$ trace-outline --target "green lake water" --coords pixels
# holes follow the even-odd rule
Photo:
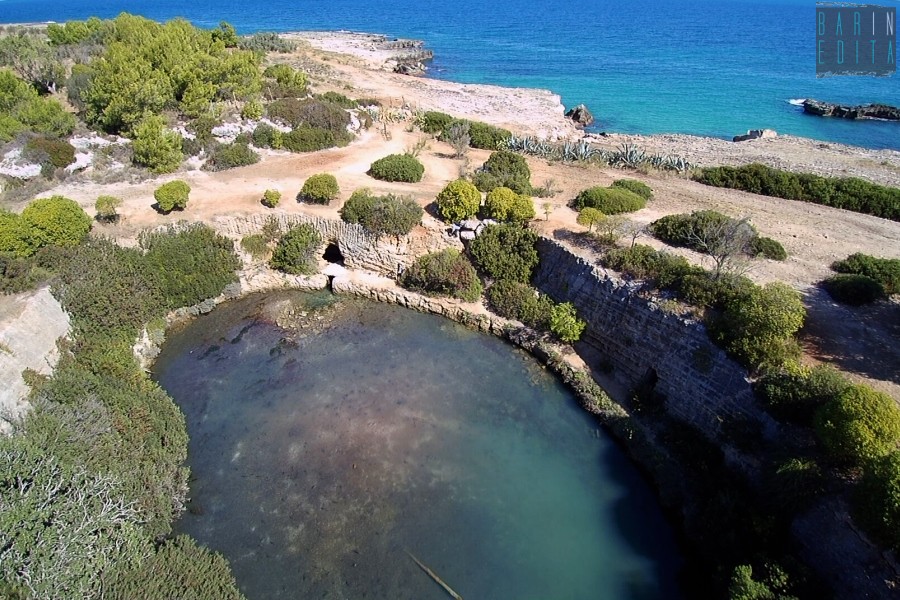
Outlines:
[[[472,332],[445,319],[378,303],[293,292],[253,296],[220,307],[171,336],[155,366],[156,378],[184,410],[190,435],[191,503],[176,527],[229,558],[240,586],[250,600],[301,598],[445,599],[450,597],[413,563],[407,551],[418,557],[464,598],[490,600],[544,600],[677,598],[676,573],[682,559],[652,492],[616,446],[571,395],[531,358],[492,336]],[[286,314],[293,323],[280,328]]]

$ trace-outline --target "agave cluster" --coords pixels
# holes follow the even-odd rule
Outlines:
[[[550,160],[559,160],[571,162],[596,161],[613,167],[635,169],[646,166],[662,170],[685,172],[693,169],[693,165],[681,156],[656,154],[650,155],[633,144],[623,144],[615,151],[602,150],[594,147],[585,140],[576,142],[568,141],[558,144],[554,144],[542,139],[530,136],[511,136],[506,142],[505,149]]]

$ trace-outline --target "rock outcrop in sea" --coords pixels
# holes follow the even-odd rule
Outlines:
[[[835,117],[850,119],[874,119],[900,121],[900,108],[882,104],[873,104],[853,106],[848,106],[820,101],[813,99],[805,99],[802,104],[804,112],[818,116]]]
[[[734,136],[732,142],[741,142],[756,139],[764,139],[777,137],[777,132],[770,129],[757,129],[755,130],[748,130],[746,134],[742,134]]]

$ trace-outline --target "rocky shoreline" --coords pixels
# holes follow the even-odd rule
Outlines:
[[[825,117],[834,117],[855,120],[875,120],[900,121],[900,108],[882,104],[873,104],[850,106],[820,101],[813,99],[805,99],[802,105],[805,113]]]

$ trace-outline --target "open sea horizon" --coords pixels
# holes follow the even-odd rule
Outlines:
[[[900,74],[889,77],[845,76],[815,78],[815,1],[806,0],[623,0],[576,4],[559,0],[495,0],[489,5],[479,0],[381,0],[375,3],[358,0],[199,0],[189,3],[171,0],[0,0],[0,23],[63,21],[97,16],[107,18],[126,11],[162,21],[181,16],[202,27],[216,27],[221,20],[231,22],[242,35],[259,31],[346,30],[422,39],[435,54],[428,76],[451,81],[549,89],[560,96],[567,109],[584,102],[598,120],[591,130],[643,134],[679,133],[726,138],[752,129],[769,128],[787,134],[871,148],[900,150],[900,123],[822,118],[804,114],[795,101],[806,98],[849,104],[881,103],[900,106]],[[897,0],[879,0],[879,5],[898,6]]]

